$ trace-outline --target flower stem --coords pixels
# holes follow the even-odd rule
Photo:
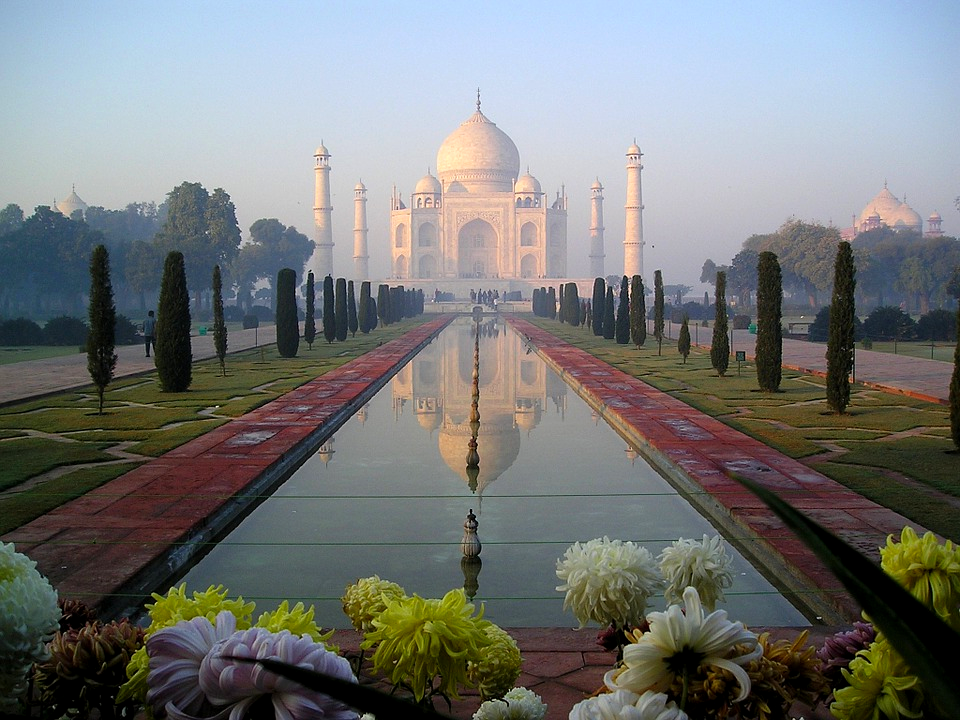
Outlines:
[[[680,709],[685,712],[687,704],[689,685],[689,667],[684,663],[682,678],[682,692],[681,696]]]

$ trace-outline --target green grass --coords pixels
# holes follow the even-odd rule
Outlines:
[[[80,354],[78,346],[1,346],[0,351],[0,365],[5,365],[34,360]]]
[[[684,365],[673,342],[663,344],[663,354],[658,357],[655,343],[649,341],[640,349],[597,338],[591,331],[546,320],[531,318],[537,325],[655,387],[794,458],[799,459],[824,474],[948,538],[960,539],[960,513],[936,498],[936,492],[960,498],[960,454],[951,453],[949,410],[946,406],[854,385],[848,414],[831,414],[825,402],[824,379],[784,370],[780,393],[758,393],[754,365],[744,364],[738,377],[735,362],[721,379],[710,365],[709,354],[695,348]],[[839,456],[830,454],[825,444],[845,452]]]
[[[892,342],[882,342],[874,341],[870,349],[874,351],[927,359],[931,359],[944,362],[953,362],[953,357],[956,346],[956,342],[949,342],[937,341],[932,344],[928,341]],[[862,343],[857,344],[858,349],[863,347]]]
[[[11,488],[31,478],[61,466],[79,463],[100,462],[116,458],[101,451],[110,443],[96,442],[66,442],[36,437],[24,437],[0,441],[0,490]]]

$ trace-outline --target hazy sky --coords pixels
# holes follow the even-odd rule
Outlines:
[[[435,170],[437,148],[474,110],[479,85],[484,113],[511,137],[551,201],[563,183],[569,196],[569,269],[572,275],[588,274],[589,187],[597,176],[605,187],[606,273],[621,272],[626,152],[635,137],[644,153],[643,186],[646,276],[662,268],[665,282],[696,285],[704,258],[727,263],[750,234],[774,231],[789,216],[846,227],[885,183],[925,218],[936,209],[948,234],[960,235],[960,216],[952,201],[960,192],[960,2],[938,2],[406,2],[49,2],[41,0],[0,0],[0,206],[14,201],[26,211],[65,198],[73,184],[86,203],[114,209],[135,201],[158,201],[183,180],[226,189],[235,203],[242,232],[260,217],[275,217],[313,236],[313,150],[322,140],[330,150],[336,273],[352,273],[353,186],[362,179],[367,188],[372,275],[388,273],[389,196],[395,183],[406,200],[427,169]]]

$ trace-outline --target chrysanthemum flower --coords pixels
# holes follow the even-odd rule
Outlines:
[[[235,633],[216,644],[204,658],[199,671],[199,685],[208,700],[217,708],[228,708],[231,719],[260,716],[267,701],[272,707],[272,717],[294,720],[321,718],[332,720],[356,720],[358,714],[341,702],[323,694],[308,690],[298,683],[281,677],[256,664],[233,662],[232,657],[271,659],[314,671],[345,681],[356,682],[348,661],[306,636],[298,637],[285,630],[273,633],[263,628],[255,628]],[[261,713],[255,712],[254,705],[258,704]]]
[[[375,575],[370,577],[361,579],[346,587],[344,594],[341,599],[344,612],[350,620],[355,629],[364,633],[369,632],[372,628],[372,620],[379,615],[390,601],[402,598],[406,596],[405,592],[402,587],[393,582],[382,580]]]
[[[20,698],[26,691],[28,674],[33,663],[43,660],[48,656],[46,644],[58,629],[61,615],[56,592],[45,577],[36,570],[36,562],[15,550],[13,543],[0,543],[0,712],[15,712]]]
[[[910,526],[902,528],[900,542],[895,542],[892,536],[888,536],[886,546],[880,549],[882,568],[917,599],[932,609],[946,622],[960,631],[960,546],[955,546],[949,539],[941,546],[933,534],[928,532],[920,539]]]
[[[727,613],[720,609],[705,616],[696,588],[689,587],[683,592],[684,608],[674,604],[664,612],[655,612],[648,615],[650,630],[642,635],[637,642],[626,646],[623,651],[623,667],[607,672],[605,681],[610,690],[627,689],[639,694],[650,690],[661,692],[667,689],[675,679],[685,673],[693,674],[700,665],[716,666],[731,672],[740,687],[740,692],[733,702],[742,701],[750,693],[750,679],[742,666],[761,656],[763,651],[755,634],[745,629],[742,623],[727,621]]]
[[[474,605],[468,604],[462,588],[449,591],[441,600],[420,598],[416,595],[391,601],[379,616],[372,620],[373,629],[367,633],[361,646],[364,650],[377,646],[373,657],[374,669],[387,675],[394,685],[409,687],[418,702],[433,691],[457,699],[457,685],[470,686],[467,670],[467,662],[480,660],[480,652],[489,642],[485,631],[490,622],[481,619],[483,613],[473,618]],[[433,689],[434,679],[439,676],[441,682]]]
[[[569,720],[688,720],[688,716],[664,693],[647,692],[642,695],[626,690],[617,691],[592,697],[574,705],[569,714]]]
[[[724,599],[723,590],[732,586],[731,560],[719,535],[710,537],[704,533],[702,541],[681,538],[662,551],[659,557],[659,567],[666,581],[665,598],[668,604],[679,603],[685,588],[691,586],[697,589],[704,608],[708,611],[713,611],[718,603]]]
[[[850,685],[835,691],[835,700],[830,707],[831,713],[839,720],[871,720],[878,717],[893,720],[900,718],[922,718],[923,691],[916,676],[912,674],[904,661],[885,640],[881,639],[873,643],[850,663],[850,669],[842,672]]]
[[[825,639],[824,644],[817,653],[820,663],[820,672],[833,688],[838,688],[846,685],[846,681],[843,677],[842,670],[849,668],[849,664],[860,651],[865,649],[876,639],[876,632],[872,624],[859,621],[854,623],[853,629],[837,633]]]
[[[498,626],[492,623],[484,630],[489,643],[485,648],[480,659],[468,662],[468,676],[473,684],[479,689],[482,699],[500,698],[512,688],[521,671],[522,657],[516,642],[509,634]]]
[[[527,688],[520,687],[509,690],[501,699],[484,701],[473,715],[473,720],[543,720],[546,714],[547,706],[537,694]]]
[[[322,643],[330,650],[335,653],[339,653],[339,648],[326,643],[334,634],[333,629],[324,634],[314,621],[315,610],[312,605],[306,610],[302,602],[298,602],[291,611],[287,600],[283,600],[275,611],[261,614],[256,623],[256,627],[267,629],[271,632],[278,633],[285,630],[296,636],[308,635],[313,641]]]
[[[557,575],[564,583],[555,589],[566,592],[563,608],[572,610],[582,629],[591,619],[602,626],[613,625],[623,627],[637,623],[643,617],[649,597],[662,586],[662,579],[653,557],[647,549],[632,542],[625,542],[604,537],[583,543],[577,542],[566,550],[564,557],[557,561]]]

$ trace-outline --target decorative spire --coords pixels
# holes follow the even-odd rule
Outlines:
[[[480,112],[481,108],[480,89],[478,86],[477,91],[477,103],[476,101],[477,112]]]

